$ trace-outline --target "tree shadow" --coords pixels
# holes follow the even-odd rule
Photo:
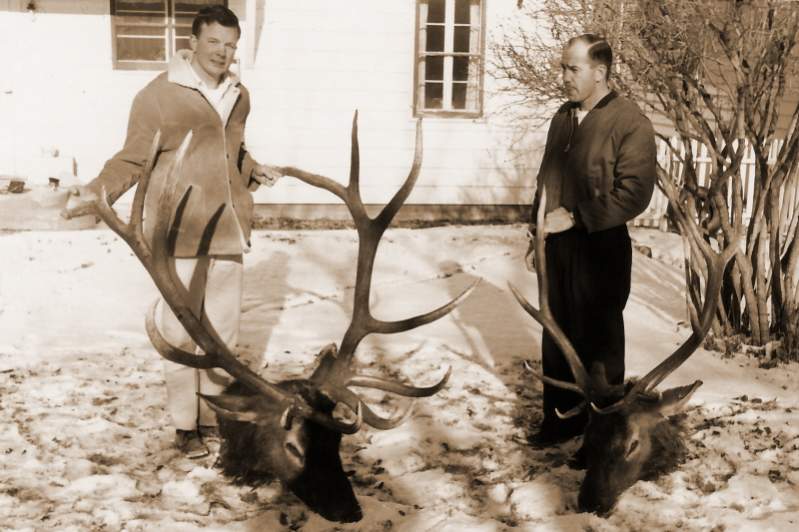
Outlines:
[[[469,384],[466,391],[491,405],[507,404],[506,414],[510,417],[512,440],[524,463],[529,465],[523,478],[513,478],[513,482],[525,482],[541,477],[542,481],[549,482],[555,470],[564,467],[579,443],[578,438],[547,449],[535,449],[529,445],[528,439],[537,428],[543,416],[542,385],[523,368],[523,361],[527,360],[540,371],[541,336],[533,331],[541,327],[523,311],[509,291],[484,279],[469,299],[459,306],[452,318],[469,348],[466,352],[451,351],[466,361],[479,365],[501,382],[504,393],[491,392]],[[464,488],[470,491],[473,501],[487,500],[487,484],[466,475]],[[574,498],[574,475],[565,475],[569,478],[558,478],[553,482],[563,493],[566,499]],[[478,276],[464,270],[457,261],[445,261],[439,265],[442,270],[458,272],[471,280]],[[457,469],[459,460],[465,458],[464,467],[468,460],[468,454],[450,453],[448,467]],[[487,417],[479,421],[491,427],[491,418],[499,419],[499,410],[492,415],[491,411],[482,413]],[[531,276],[519,283],[523,289],[531,283],[535,286],[535,279]]]
[[[482,279],[473,292],[447,319],[458,332],[444,331],[442,337],[428,336],[427,342],[441,348],[441,361],[449,359],[453,368],[453,375],[448,386],[458,399],[446,401],[462,415],[449,426],[420,422],[416,414],[409,422],[418,433],[420,452],[430,458],[426,468],[442,468],[464,490],[472,504],[479,506],[489,499],[487,492],[493,484],[485,479],[496,475],[487,474],[483,479],[480,471],[473,468],[475,455],[489,456],[497,450],[497,442],[489,441],[492,431],[506,432],[496,426],[503,415],[509,417],[511,442],[506,449],[523,455],[522,464],[530,464],[525,473],[507,478],[503,482],[524,482],[539,478],[541,483],[551,484],[563,493],[567,511],[573,511],[576,503],[576,486],[583,473],[575,472],[560,479],[553,471],[563,468],[580,443],[576,439],[553,448],[540,450],[530,447],[527,441],[529,435],[539,425],[542,415],[542,386],[523,369],[522,360],[533,358],[533,366],[540,366],[540,326],[522,310],[508,290],[490,281],[480,273],[478,265],[451,259],[437,260],[435,251],[417,250],[427,261],[436,262],[437,277],[431,281],[443,284],[451,299],[478,279]],[[448,448],[440,455],[439,447],[458,434],[471,431],[485,431],[489,437],[466,449]],[[422,355],[421,348],[391,358],[391,367],[418,367],[410,359]],[[522,272],[521,267],[519,275],[513,274],[513,282],[521,288],[535,288],[535,278]],[[418,417],[426,417],[425,412],[435,412],[437,397],[417,402]],[[392,485],[403,485],[402,490],[411,489],[412,480],[395,480]],[[501,259],[521,262],[521,251]]]
[[[383,249],[392,257],[409,257],[407,265],[376,263],[372,304],[380,310],[382,300],[390,314],[399,311],[403,317],[443,304],[482,276],[473,293],[446,318],[426,329],[402,333],[403,340],[391,335],[370,335],[353,361],[357,371],[425,386],[441,376],[440,366],[451,364],[454,370],[446,390],[432,398],[417,400],[413,417],[397,430],[408,435],[408,451],[419,455],[425,469],[441,467],[464,492],[468,506],[481,509],[496,475],[483,476],[484,470],[468,470],[477,454],[489,460],[498,449],[523,456],[521,469],[500,467],[511,476],[502,482],[519,483],[540,477],[539,483],[549,484],[554,470],[563,466],[573,450],[568,446],[543,451],[530,448],[525,440],[531,427],[535,427],[541,416],[541,386],[522,369],[522,359],[539,359],[540,339],[536,323],[521,309],[507,289],[499,285],[496,269],[489,281],[478,263],[487,257],[467,258],[431,243],[431,238],[417,239],[387,233],[383,247],[400,246],[400,252]],[[348,234],[342,241],[335,254],[329,254],[330,246],[300,246],[292,255],[280,250],[245,271],[245,291],[240,347],[243,352],[257,357],[256,368],[263,367],[263,358],[283,308],[297,289],[289,286],[287,278],[293,260],[326,265],[333,288],[312,298],[334,306],[326,310],[351,316],[357,243]],[[359,450],[367,447],[376,433],[369,429],[363,434],[342,440],[342,457],[355,470],[356,492],[390,498],[392,494],[366,486],[385,457],[379,448],[362,455]],[[385,415],[394,415],[407,400],[377,390],[356,390],[372,405]],[[440,453],[442,444],[474,431],[491,435],[488,440],[477,439],[467,448]],[[535,279],[520,267],[510,275],[515,285],[534,293]],[[562,481],[554,482],[567,498],[573,498],[575,479],[569,475]],[[394,477],[390,483],[405,493],[413,490],[413,478]],[[520,253],[501,252],[486,258],[521,262]],[[439,239],[444,246],[470,245],[468,240],[451,241],[448,230]],[[435,417],[442,406],[457,412],[456,418],[443,421]],[[402,274],[405,269],[414,272],[412,279]],[[381,276],[381,270],[392,272],[388,277]],[[339,343],[341,338],[322,338]],[[389,298],[402,303],[391,306]],[[491,421],[499,416],[504,418],[502,422]],[[310,295],[315,291],[301,290]]]
[[[445,277],[455,277],[458,283],[449,283],[451,297],[458,296],[456,286],[469,285],[478,280],[482,279],[471,295],[453,312],[452,319],[465,341],[468,351],[460,354],[466,359],[496,373],[499,366],[508,363],[506,359],[516,354],[523,356],[536,349],[534,336],[528,332],[528,322],[523,314],[512,312],[509,306],[516,305],[508,291],[479,276],[476,272],[470,271],[458,262],[453,260],[446,260],[438,264]]]

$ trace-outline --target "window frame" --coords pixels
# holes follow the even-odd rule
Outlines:
[[[110,0],[111,44],[113,70],[137,70],[164,71],[176,53],[177,34],[176,29],[178,27],[175,15],[175,3],[180,0],[161,0],[166,6],[164,25],[165,59],[161,61],[135,60],[119,60],[118,55],[118,27],[128,25],[123,21],[124,15],[118,15],[117,0]],[[220,3],[228,8],[229,0],[214,0],[215,3]]]
[[[413,110],[413,117],[480,118],[484,116],[484,99],[486,32],[486,5],[489,0],[471,0],[479,3],[479,22],[475,24],[469,21],[473,32],[476,26],[479,40],[476,52],[454,52],[454,30],[457,25],[454,20],[455,0],[445,0],[444,37],[444,52],[428,52],[422,48],[425,42],[427,21],[422,19],[423,4],[429,4],[429,0],[416,0],[414,49]],[[456,81],[452,80],[453,57],[465,57],[476,58],[477,79],[473,82],[467,81],[467,99],[470,84],[475,92],[476,106],[472,109],[456,109],[449,107],[452,103],[452,89]],[[441,109],[425,108],[425,69],[426,57],[444,56],[442,85],[444,105]]]

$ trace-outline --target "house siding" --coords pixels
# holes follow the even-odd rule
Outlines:
[[[243,33],[238,55],[240,76],[251,92],[252,108],[246,134],[248,147],[258,161],[278,165],[292,165],[345,182],[349,171],[350,124],[355,110],[359,112],[362,193],[367,204],[386,202],[408,173],[412,161],[415,123],[413,116],[416,0],[351,0],[345,5],[327,0],[229,0],[229,6],[240,16]],[[24,11],[25,1],[6,0],[0,3],[3,45],[0,54],[12,65],[10,77],[0,80],[0,133],[8,140],[0,150],[0,173],[24,175],[33,171],[43,148],[55,147],[75,158],[80,180],[89,181],[122,145],[130,104],[135,93],[157,73],[112,69],[110,6],[107,0],[58,1],[37,0],[34,14]],[[523,204],[529,202],[545,136],[543,129],[525,133],[521,142],[513,142],[525,124],[502,110],[505,103],[489,75],[485,77],[484,115],[477,119],[425,117],[424,122],[424,162],[418,183],[408,202],[420,204]],[[256,191],[257,203],[338,203],[337,197],[287,178],[273,188]],[[516,15],[515,2],[486,0],[486,37],[496,38],[501,22]]]

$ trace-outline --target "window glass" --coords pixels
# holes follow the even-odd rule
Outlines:
[[[483,13],[481,0],[417,0],[418,20],[417,35],[417,59],[416,84],[414,96],[414,108],[417,115],[432,114],[444,116],[478,116],[482,113],[483,39]]]
[[[216,4],[227,5],[226,0],[163,0],[157,1],[111,0],[112,19],[115,50],[114,63],[116,68],[164,68],[177,50],[188,49],[192,21],[197,11],[204,6]]]

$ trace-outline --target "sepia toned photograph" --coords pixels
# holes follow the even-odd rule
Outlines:
[[[0,531],[440,532],[799,531],[799,0],[0,0],[0,339]]]

